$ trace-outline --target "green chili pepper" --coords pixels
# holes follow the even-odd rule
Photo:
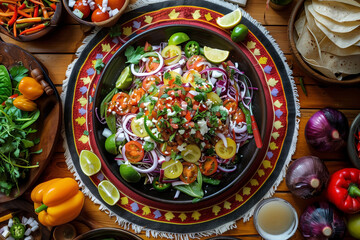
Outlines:
[[[162,183],[159,181],[159,177],[156,177],[153,182],[152,184],[155,190],[160,191],[158,192],[162,192],[170,188],[171,184],[169,183]]]
[[[215,185],[219,185],[221,181],[219,179],[215,179],[207,177],[203,175],[203,182],[208,184]]]
[[[147,124],[148,117],[145,114],[144,119],[144,127],[146,131],[150,137],[151,138],[155,141],[160,143],[164,143],[164,141],[156,137],[149,128],[149,126]]]
[[[100,116],[103,117],[105,116],[107,109],[108,103],[118,91],[115,87],[111,92],[109,92],[105,98],[103,100],[100,105]]]
[[[19,223],[15,223],[15,225],[14,223],[10,229],[10,233],[13,238],[17,240],[23,238],[25,233],[25,226],[23,224]]]
[[[246,108],[245,107],[242,102],[239,102],[240,107],[244,114],[245,114],[247,126],[247,130],[250,135],[253,131],[252,130],[251,120],[251,116],[250,111]]]
[[[189,41],[185,46],[184,50],[185,52],[185,56],[189,58],[194,55],[198,55],[200,52],[200,46],[198,42],[194,41]]]

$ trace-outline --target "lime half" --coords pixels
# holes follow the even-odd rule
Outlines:
[[[114,134],[110,135],[106,140],[105,143],[105,147],[106,151],[114,155],[118,154],[118,151],[116,143],[116,134]]]
[[[136,183],[136,182],[140,181],[141,177],[140,173],[139,173],[129,164],[121,164],[119,169],[121,177],[128,182]]]
[[[99,172],[101,168],[101,164],[100,160],[97,155],[90,151],[86,150],[82,150],[80,154],[80,166],[84,174],[88,176],[91,176]]]
[[[204,49],[204,55],[208,61],[218,64],[225,61],[228,57],[229,55],[229,51],[212,48],[205,46]]]
[[[120,198],[120,194],[118,190],[111,182],[107,180],[104,180],[100,182],[98,186],[98,191],[101,197],[107,204],[111,205],[111,206],[116,204],[119,200]]]
[[[133,76],[130,69],[130,66],[127,66],[121,73],[117,81],[116,82],[116,88],[119,89],[127,89],[131,84],[133,80]]]
[[[242,16],[241,10],[238,7],[237,9],[227,14],[222,17],[217,19],[216,21],[219,26],[226,29],[230,29],[234,27],[238,24],[240,23]]]

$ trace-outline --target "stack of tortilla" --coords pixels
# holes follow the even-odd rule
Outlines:
[[[297,35],[295,38],[296,46],[305,61],[313,68],[317,70],[327,77],[341,80],[350,75],[355,76],[360,73],[360,4],[359,0],[307,0],[304,4],[304,10],[295,23],[295,28]]]

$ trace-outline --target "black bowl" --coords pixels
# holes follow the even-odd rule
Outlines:
[[[118,50],[106,66],[100,79],[96,90],[93,111],[98,108],[103,98],[114,88],[116,80],[126,65],[127,60],[124,53],[128,46],[144,46],[145,42],[155,45],[168,40],[171,35],[176,32],[184,32],[188,34],[191,40],[195,40],[201,45],[230,51],[229,59],[239,63],[239,69],[243,70],[252,82],[253,86],[259,89],[254,93],[253,104],[254,117],[257,121],[264,144],[262,149],[257,148],[254,140],[252,140],[237,153],[241,155],[241,160],[235,172],[225,174],[219,186],[208,185],[204,185],[205,195],[202,201],[209,199],[222,193],[241,181],[248,180],[256,170],[263,159],[269,140],[270,134],[266,116],[268,113],[270,117],[269,121],[273,121],[272,109],[266,101],[265,93],[268,94],[268,89],[264,90],[261,80],[251,62],[235,43],[228,39],[207,29],[190,25],[174,25],[172,26],[163,26],[151,29],[138,35],[130,40]],[[184,194],[180,194],[179,198],[174,199],[175,189],[160,193],[151,189],[151,184],[144,185],[142,180],[138,183],[129,183],[122,179],[119,172],[119,168],[113,156],[106,151],[104,145],[105,139],[102,135],[102,132],[105,127],[93,115],[93,128],[97,147],[108,168],[110,168],[112,172],[127,188],[144,197],[158,202],[184,204],[191,203],[193,198]]]
[[[352,163],[356,168],[360,169],[360,160],[356,147],[358,141],[357,140],[355,136],[359,134],[358,133],[360,128],[360,114],[358,114],[352,123],[350,128],[348,137],[347,146],[347,151],[350,159]]]
[[[112,238],[110,239],[121,240],[139,240],[143,239],[141,238],[135,234],[132,233],[122,229],[114,228],[101,228],[97,229],[91,230],[90,231],[83,234],[75,238],[75,240],[92,240],[107,239]]]

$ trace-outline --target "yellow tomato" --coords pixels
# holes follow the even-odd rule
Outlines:
[[[188,70],[183,76],[183,78],[182,82],[185,83],[189,83],[195,88],[197,86],[195,82],[195,78],[201,78],[201,76],[199,72],[193,69],[190,69],[192,70]]]
[[[222,104],[222,101],[218,94],[214,92],[210,92],[208,93],[207,94],[207,99],[211,100],[214,104]]]
[[[148,136],[148,135],[145,129],[144,124],[144,119],[143,117],[138,119],[137,120],[135,116],[132,120],[131,125],[131,129],[134,134],[139,137],[143,137],[141,138]]]
[[[169,83],[169,81],[174,80],[174,79],[176,80],[177,76],[179,79],[179,76],[181,81],[182,81],[182,77],[181,76],[178,72],[172,71],[167,72],[170,74],[170,78],[167,78],[163,77],[163,79],[164,85],[168,85]]]
[[[181,175],[183,171],[183,167],[182,163],[178,160],[174,160],[172,159],[166,162],[162,163],[162,168],[164,171],[164,176],[167,178],[172,179],[177,178]]]
[[[234,140],[230,138],[226,138],[227,142],[227,146],[226,148],[222,140],[220,140],[216,143],[215,148],[216,154],[220,157],[224,159],[229,159],[233,157],[236,153],[236,144]]]
[[[182,55],[181,53],[181,49],[179,46],[173,45],[168,45],[162,50],[161,54],[164,59],[164,63],[167,65],[172,65],[180,61]]]
[[[191,163],[195,163],[200,159],[201,155],[201,149],[195,144],[190,144],[185,147],[185,150],[182,151],[181,154],[184,160]]]

